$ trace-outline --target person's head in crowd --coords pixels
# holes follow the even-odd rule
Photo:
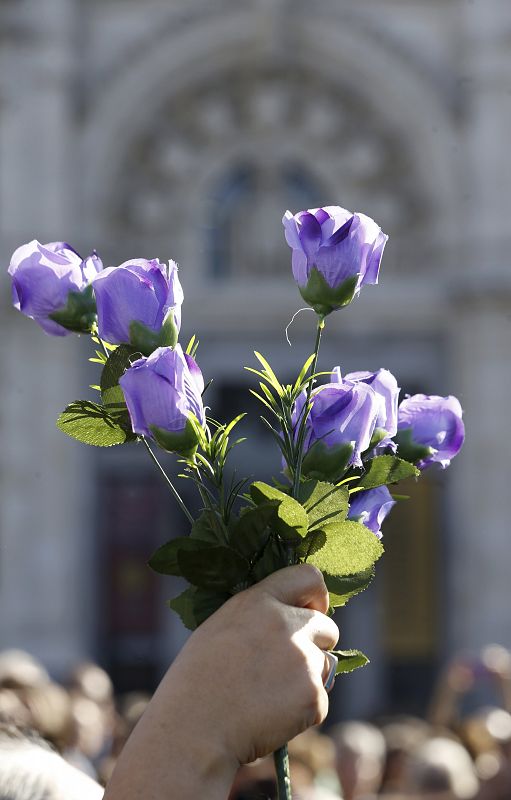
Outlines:
[[[28,709],[23,703],[18,692],[12,689],[0,688],[0,722],[10,722],[21,727],[28,727],[30,724],[30,713]]]
[[[19,689],[44,685],[50,682],[50,677],[47,671],[39,661],[28,653],[24,651],[16,649],[10,649],[0,652],[0,688]]]
[[[91,700],[103,707],[111,706],[113,699],[113,685],[110,677],[106,671],[98,665],[92,662],[82,662],[74,667],[69,677],[68,683],[69,689],[72,694],[78,694]]]
[[[474,758],[484,753],[495,751],[499,751],[509,756],[511,752],[511,713],[501,708],[492,706],[481,708],[466,718],[461,725],[461,736]]]
[[[483,707],[463,721],[461,728],[462,737],[473,757],[476,771],[481,783],[481,789],[478,800],[509,800],[511,796],[511,714],[503,709],[496,707]]]
[[[50,682],[42,685],[27,687],[19,690],[19,696],[29,713],[29,727],[35,730],[45,739],[53,745],[56,750],[62,753],[71,744],[74,734],[74,726],[71,711],[71,703],[69,695],[64,688],[54,682]]]
[[[288,746],[293,785],[296,791],[304,792],[307,788],[311,789],[320,786],[338,789],[338,782],[336,772],[336,754],[335,747],[331,739],[314,728],[310,728],[303,733],[293,739]]]
[[[351,721],[337,725],[330,729],[329,733],[333,740],[336,750],[336,758],[337,770],[344,800],[352,800],[356,798],[374,795],[379,791],[385,762],[386,747],[384,738],[380,730],[373,725],[365,722]]]
[[[12,725],[0,723],[0,800],[100,800],[104,794],[101,787],[85,775],[67,763],[42,739],[36,734],[29,734]]]
[[[405,795],[422,800],[473,800],[477,795],[479,788],[479,784],[474,765],[468,752],[462,744],[450,738],[438,736],[432,738],[421,745],[411,755],[406,768],[406,776]]]
[[[386,742],[386,759],[380,792],[385,793],[400,793],[403,789],[405,780],[406,768],[410,754],[415,750],[432,735],[430,726],[423,720],[416,717],[405,715],[400,715],[383,722],[380,728]]]

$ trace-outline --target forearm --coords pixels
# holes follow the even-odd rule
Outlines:
[[[216,734],[214,720],[210,720],[195,703],[193,696],[179,697],[170,689],[172,674],[171,670],[134,731],[121,754],[105,793],[104,800],[195,800],[201,796],[212,800],[227,800],[239,764],[226,751]]]

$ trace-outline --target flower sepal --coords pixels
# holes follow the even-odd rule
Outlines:
[[[379,444],[384,440],[389,437],[389,434],[384,428],[376,427],[373,432],[368,450],[371,451]]]
[[[304,457],[302,465],[302,471],[303,475],[309,478],[336,483],[343,476],[351,462],[355,448],[355,442],[342,443],[328,447],[321,441],[317,441],[308,451]]]
[[[160,448],[170,453],[175,453],[189,461],[192,461],[197,449],[200,439],[197,428],[200,424],[198,420],[189,418],[186,423],[185,428],[181,431],[169,431],[154,425],[149,425],[152,436]]]
[[[434,455],[436,451],[431,446],[423,445],[414,441],[412,428],[406,428],[398,431],[395,438],[398,448],[398,456],[403,459],[413,464],[420,462]]]
[[[176,323],[174,314],[171,310],[159,331],[155,332],[141,322],[135,320],[131,322],[129,326],[130,344],[145,356],[149,356],[159,347],[173,347],[177,344],[179,331]]]
[[[48,314],[48,318],[60,325],[68,331],[76,333],[90,333],[92,330],[97,318],[96,313],[96,305],[92,285],[88,285],[83,291],[72,291],[68,293],[66,305],[52,313]]]
[[[317,268],[313,265],[308,280],[305,286],[299,286],[299,290],[303,298],[316,312],[319,316],[324,317],[336,310],[349,304],[355,297],[359,275],[355,275],[350,277],[345,280],[337,287],[331,287]]]

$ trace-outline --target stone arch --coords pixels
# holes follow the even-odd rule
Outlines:
[[[455,124],[448,91],[441,91],[433,70],[424,70],[424,63],[414,62],[407,53],[396,50],[395,45],[354,14],[349,25],[338,19],[333,9],[325,6],[312,15],[305,4],[299,4],[285,33],[282,49],[271,38],[261,35],[261,9],[241,5],[225,14],[217,5],[215,14],[207,19],[197,19],[167,32],[166,47],[159,38],[157,46],[145,45],[123,70],[115,72],[113,80],[106,80],[95,105],[88,113],[82,137],[83,163],[87,164],[83,187],[83,217],[88,234],[100,240],[104,232],[98,229],[97,220],[108,219],[104,211],[111,206],[117,190],[118,175],[125,167],[130,148],[158,122],[158,113],[163,106],[172,104],[211,80],[211,64],[219,77],[233,75],[242,67],[252,71],[269,60],[291,76],[298,69],[342,91],[358,95],[365,109],[394,136],[396,144],[406,155],[400,171],[409,171],[409,181],[418,185],[431,210],[426,229],[428,238],[444,249],[457,241],[458,220],[453,219],[457,186]],[[396,197],[401,189],[396,180]],[[409,70],[403,68],[408,59]]]

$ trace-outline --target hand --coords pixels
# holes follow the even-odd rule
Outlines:
[[[328,712],[328,696],[323,685],[329,664],[323,652],[335,646],[339,633],[335,622],[325,615],[328,608],[328,594],[320,572],[310,564],[282,569],[253,587],[233,597],[194,632],[164,678],[123,752],[105,795],[105,800],[129,799],[142,796],[147,800],[177,798],[185,800],[198,797],[225,798],[239,765],[270,753],[307,728],[322,721]]]

